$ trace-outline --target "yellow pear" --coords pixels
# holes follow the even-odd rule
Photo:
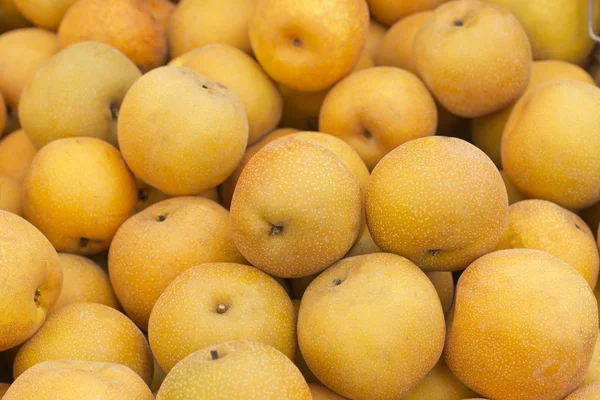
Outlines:
[[[31,26],[31,22],[24,17],[17,8],[15,4],[15,0],[0,0],[0,33],[3,33],[7,31],[23,28]]]
[[[582,386],[586,385],[591,383],[600,381],[600,334],[599,334],[595,345],[593,355],[585,377],[581,385]]]
[[[434,366],[442,354],[445,332],[444,315],[439,298],[432,283],[418,267],[405,258],[393,254],[377,253],[343,259],[320,274],[310,285],[304,294],[300,306],[298,321],[298,342],[306,363],[321,382],[340,395],[356,400],[378,400],[403,398]]]
[[[367,0],[369,7],[371,13],[375,19],[388,26],[392,25],[402,18],[412,15],[416,13],[428,10],[432,10],[449,0]]]
[[[118,121],[118,141],[123,157],[135,175],[146,183],[169,195],[196,195],[221,184],[236,168],[244,153],[248,139],[248,121],[242,102],[232,90],[186,67],[165,66],[151,71],[136,81],[127,93],[121,106]]]
[[[460,270],[479,257],[494,249],[506,227],[508,204],[506,188],[498,170],[490,159],[475,146],[461,139],[437,136],[410,140],[394,150],[381,160],[371,174],[366,193],[366,211],[368,227],[375,242],[382,251],[395,253],[408,258],[425,270]]]
[[[0,174],[8,177],[20,182],[22,182],[37,151],[31,142],[24,130],[21,129],[11,133],[0,140]]]
[[[301,139],[281,138],[262,148],[246,165],[239,178],[233,196],[230,212],[234,241],[242,254],[252,265],[272,275],[280,277],[298,277],[310,275],[321,271],[344,256],[357,239],[361,227],[362,203],[361,188],[353,172],[334,152],[314,142]]]
[[[4,210],[13,213],[22,217],[22,188],[21,184],[13,179],[3,175],[0,175],[0,210]]]
[[[519,190],[512,182],[504,170],[499,170],[506,187],[509,205],[513,204],[520,201],[528,199],[528,197]]]
[[[196,351],[178,363],[166,377],[156,397],[157,400],[214,400],[227,399],[262,400],[312,400],[311,392],[301,373],[287,357],[274,348],[261,342],[245,341],[230,341]]]
[[[476,260],[461,275],[457,285],[452,319],[448,326],[444,356],[448,366],[459,380],[478,393],[491,399],[529,400],[534,399],[561,399],[579,386],[583,380],[591,360],[598,333],[598,308],[590,287],[581,274],[564,261],[543,251],[530,249],[509,249],[492,252]]]
[[[339,395],[323,385],[318,383],[309,383],[309,387],[312,395],[312,400],[347,400],[347,399]]]
[[[66,137],[87,136],[97,137],[117,146],[117,122],[120,104],[132,84],[142,76],[139,70],[124,54],[112,47],[103,43],[93,42],[79,42],[61,51],[40,67],[33,78],[29,80],[21,95],[19,106],[19,119],[23,128],[27,133],[34,145],[39,148],[53,140]],[[48,102],[48,98],[52,98],[52,102]]]
[[[15,5],[25,18],[42,28],[46,28],[52,30],[56,30],[59,26],[61,21],[69,7],[77,1],[75,0],[14,0]]]
[[[406,400],[461,400],[477,395],[460,381],[449,369],[442,357],[433,368],[406,396],[401,399]]]
[[[344,0],[323,3],[319,0],[302,1],[288,0],[257,0],[249,25],[250,42],[256,58],[268,74],[276,81],[296,90],[314,92],[328,88],[352,70],[359,59],[365,46],[369,27],[369,11],[365,0]]]
[[[15,381],[2,399],[7,400],[19,400],[26,399],[49,400],[55,399],[68,400],[76,400],[96,398],[106,400],[154,400],[153,396],[145,382],[131,369],[121,364],[109,362],[93,362],[69,360],[65,361],[47,361],[37,364],[26,371]]]
[[[31,337],[44,323],[48,311],[58,299],[62,288],[62,271],[60,261],[56,252],[48,240],[32,225],[24,219],[12,213],[0,209],[0,246],[3,250],[0,254],[0,277],[4,283],[0,288],[0,296],[3,300],[0,304],[0,352],[12,348],[22,343]]]
[[[588,385],[582,387],[576,390],[570,394],[563,400],[594,400],[600,398],[600,382],[595,382]]]
[[[165,290],[154,305],[149,319],[148,336],[153,353],[162,369],[168,373],[180,361],[192,353],[203,348],[233,340],[246,340],[259,341],[274,347],[293,360],[296,352],[296,318],[292,302],[286,292],[277,281],[254,267],[232,263],[205,263],[191,268],[180,274]]]

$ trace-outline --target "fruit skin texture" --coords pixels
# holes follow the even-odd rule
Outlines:
[[[90,362],[69,360],[70,361],[47,361],[37,364],[23,373],[12,385],[10,389],[2,399],[7,400],[33,399],[44,400],[60,399],[65,400],[75,400],[96,398],[106,400],[154,400],[153,396],[145,382],[131,369],[121,364],[113,363]]]
[[[112,289],[107,273],[97,264],[93,261],[85,257],[73,254],[63,253],[58,254],[63,272],[63,286],[59,297],[57,301],[50,311],[52,313],[67,305],[79,302],[92,302],[106,305],[115,309],[119,310],[120,306]]]
[[[403,18],[410,16],[423,11],[435,9],[448,0],[367,0],[368,5],[371,13],[375,19],[386,25],[392,25]]]
[[[118,142],[124,158],[131,169],[138,178],[169,195],[196,195],[221,184],[235,169],[242,157],[248,142],[248,122],[244,107],[238,96],[230,89],[186,67],[165,66],[151,71],[135,82],[125,97],[121,107],[118,122]]]
[[[358,237],[361,224],[362,202],[360,185],[349,167],[332,151],[318,144],[306,140],[282,138],[267,145],[250,160],[242,172],[237,184],[231,204],[230,217],[234,240],[241,253],[254,266],[272,275],[280,277],[298,277],[310,275],[321,271],[344,256]]]
[[[7,110],[5,101],[1,91],[0,94],[0,136],[3,134],[7,119]]]
[[[411,140],[397,148],[384,157],[372,172],[366,193],[366,211],[368,227],[374,241],[382,251],[395,253],[406,257],[425,270],[451,271],[463,269],[471,262],[495,248],[506,226],[508,209],[508,200],[505,186],[495,165],[481,150],[461,139],[437,136]]]
[[[505,171],[501,170],[500,169],[500,173],[505,184],[507,192],[509,205],[511,205],[517,202],[528,199],[529,198],[517,189],[508,176]]]
[[[32,225],[24,219],[12,213],[0,209],[0,249],[0,265],[1,277],[4,284],[0,286],[0,296],[3,300],[0,304],[0,352],[9,349],[22,343],[33,335],[45,321],[48,309],[52,307],[58,298],[62,288],[62,269],[56,252],[48,240]]]
[[[321,384],[317,383],[309,383],[309,387],[312,395],[312,400],[347,400],[347,399],[337,394]]]
[[[369,27],[369,11],[365,0],[336,0],[324,2],[317,0],[300,2],[293,0],[257,0],[249,25],[250,40],[255,56],[264,69],[274,80],[299,91],[315,92],[328,88],[352,70],[359,59],[365,46]]]
[[[458,281],[452,319],[448,326],[444,356],[451,371],[464,383],[478,393],[492,399],[522,400],[529,399],[562,399],[581,384],[587,371],[598,335],[598,308],[590,286],[577,271],[565,262],[545,252],[529,249],[510,249],[492,252],[478,259],[465,270]]]
[[[27,134],[21,129],[6,135],[0,142],[0,174],[13,179],[21,183],[37,151],[31,142]]]
[[[518,0],[486,0],[492,3],[507,9],[520,21],[527,33],[532,47],[533,58],[537,60],[544,59],[562,60],[579,64],[584,63],[587,57],[593,50],[595,43],[589,35],[587,30],[588,6],[588,0],[554,0],[549,2],[544,0],[532,0],[525,2]],[[599,0],[594,0],[594,27],[598,28],[600,20],[600,4]],[[544,29],[548,26],[552,26],[552,29]]]
[[[21,184],[11,178],[1,175],[0,176],[0,210],[8,211],[17,215],[22,216],[22,207]]]
[[[13,30],[0,35],[0,53],[3,57],[0,61],[0,90],[8,107],[16,110],[18,106],[20,94],[28,80],[34,75],[36,71],[42,64],[59,50],[59,44],[57,36],[55,33],[40,28],[32,27]]]
[[[391,26],[386,32],[377,48],[374,60],[376,65],[381,66],[392,66],[404,69],[415,74],[417,73],[414,63],[413,48],[414,38],[423,24],[432,13],[432,11],[421,11],[402,18]]]
[[[600,334],[599,334],[595,345],[593,355],[585,377],[580,387],[584,386],[590,383],[600,381]],[[596,291],[594,293],[596,296]]]
[[[427,88],[419,78],[411,73],[395,67],[374,67],[355,72],[338,83],[328,93],[321,107],[319,118],[319,131],[341,137],[356,150],[370,170],[389,152],[411,139],[434,135],[437,127],[437,111],[435,103]]]
[[[379,253],[342,259],[320,274],[309,286],[303,296],[298,316],[298,339],[300,348],[307,364],[321,382],[340,395],[357,400],[398,399],[410,391],[436,364],[442,352],[445,332],[444,316],[440,301],[433,285],[422,271],[407,259],[393,254]]]
[[[38,149],[51,141],[62,137],[88,136],[97,137],[107,141],[113,145],[117,145],[116,119],[118,114],[118,108],[124,96],[134,82],[142,76],[139,69],[123,54],[114,48],[103,43],[91,42],[79,42],[59,52],[38,69],[35,75],[28,82],[22,92],[19,105],[19,119],[23,128]]]
[[[531,48],[525,31],[516,18],[506,10],[479,0],[455,0],[446,3],[435,9],[424,23],[415,37],[413,50],[416,70],[442,106],[452,113],[465,118],[474,118],[499,110],[518,98],[525,90],[530,76],[531,62]]]
[[[549,201],[535,199],[519,201],[509,207],[507,227],[496,249],[523,248],[537,249],[551,254],[563,260],[575,268],[586,280],[593,290],[596,286],[600,261],[597,244],[593,234],[582,219],[574,213]]]
[[[402,399],[405,400],[437,400],[441,399],[448,400],[462,400],[477,395],[456,378],[449,369],[442,357],[429,373]]]
[[[502,134],[501,151],[502,162],[504,169],[515,186],[527,196],[551,201],[569,209],[579,209],[589,207],[600,199],[600,117],[596,111],[600,104],[600,89],[587,83],[574,80],[559,80],[540,85],[521,98],[515,106]]]
[[[85,41],[103,42],[110,45],[119,50],[132,60],[139,68],[144,73],[165,63],[167,51],[166,36],[162,25],[154,19],[150,8],[145,0],[79,0],[67,11],[58,29],[58,36],[62,49],[78,42]]]
[[[241,400],[312,400],[310,390],[301,373],[287,357],[272,347],[261,342],[243,341],[230,341],[193,352],[177,364],[166,377],[157,394],[156,400],[193,400],[197,399],[212,400],[224,399]],[[219,357],[213,361],[213,356]]]
[[[268,76],[261,67],[251,56],[232,46],[219,43],[204,46],[183,55],[184,59],[182,66],[190,68],[201,74],[226,86],[235,92],[241,100],[247,115],[249,128],[248,144],[254,143],[266,134],[276,128],[281,118],[283,102],[282,97],[275,84]]]
[[[594,400],[599,398],[600,394],[600,382],[597,382],[590,384],[580,388],[573,392],[563,400]]]
[[[148,333],[153,353],[163,370],[168,373],[176,363],[195,351],[232,340],[246,340],[259,341],[272,346],[293,360],[296,349],[296,319],[292,302],[283,288],[273,278],[251,266],[232,263],[205,263],[191,268],[182,273],[167,287],[154,306],[150,317]],[[219,306],[223,307],[224,311],[219,312]]]
[[[75,0],[14,0],[15,5],[17,8],[26,18],[37,26],[55,31],[59,26],[62,19],[69,7],[77,1]]]
[[[170,56],[171,60],[187,52],[211,43],[222,43],[236,47],[245,52],[250,54],[252,50],[250,44],[248,25],[254,6],[255,1],[239,0],[180,0],[172,14],[167,31]]]
[[[502,133],[511,114],[516,102],[515,102],[494,113],[472,120],[472,133],[473,143],[487,154],[500,169],[501,167],[501,143]],[[543,83],[561,79],[574,79],[589,83],[594,84],[594,80],[590,74],[585,70],[577,65],[562,61],[556,60],[545,60],[541,61],[533,61],[531,68],[531,75],[525,94]]]
[[[103,140],[89,137],[76,137],[55,140],[38,151],[23,182],[23,208],[25,217],[37,227],[50,241],[58,251],[82,254],[95,254],[107,249],[114,235],[121,224],[134,213],[137,201],[137,191],[134,178],[124,162],[118,150]]]
[[[36,334],[20,347],[16,356],[13,367],[13,372],[15,379],[31,367],[44,361],[53,360],[73,360],[103,362],[112,362],[124,365],[130,368],[140,376],[146,384],[150,385],[153,375],[153,360],[149,345],[141,331],[123,313],[102,304],[90,303],[74,303],[57,311],[50,316]]]
[[[145,209],[123,223],[116,234],[108,254],[108,269],[111,282],[116,295],[128,316],[142,329],[146,330],[151,311],[156,301],[165,289],[180,273],[193,266],[209,262],[224,262],[247,263],[235,246],[229,221],[229,213],[217,203],[201,197],[176,197],[158,203]]]

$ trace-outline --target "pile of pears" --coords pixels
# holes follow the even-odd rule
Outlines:
[[[600,399],[599,251],[600,195],[600,52],[587,27],[600,31],[600,0],[508,0],[0,0],[0,383],[0,400],[23,400],[591,400]]]

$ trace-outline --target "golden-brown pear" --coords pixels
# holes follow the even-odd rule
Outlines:
[[[462,400],[472,396],[476,396],[477,394],[464,385],[449,369],[442,357],[433,368],[429,372],[406,396],[401,399],[406,400]]]
[[[55,31],[59,26],[62,19],[70,6],[76,2],[76,0],[13,0],[15,5],[22,15],[37,26]]]
[[[210,200],[199,197],[175,197],[155,204],[136,214],[122,224],[114,238],[109,251],[108,264],[109,276],[115,293],[127,315],[143,330],[147,330],[148,319],[156,301],[164,290],[180,273],[193,266],[209,262],[226,262],[245,263],[244,259],[235,246],[229,222],[229,213],[220,205]]]
[[[89,136],[99,138],[117,146],[117,122],[120,104],[132,84],[142,76],[139,70],[124,54],[107,44],[95,42],[79,42],[59,52],[38,69],[35,75],[28,82],[22,92],[19,105],[19,121],[34,145],[39,148],[53,140],[66,137]]]
[[[25,131],[22,129],[11,133],[0,140],[0,174],[11,178],[19,182],[22,182],[37,151],[38,150],[34,147]]]
[[[374,18],[384,24],[389,26],[406,17],[422,11],[432,10],[449,0],[367,0],[368,5],[371,13]]]
[[[301,372],[305,379],[309,385],[309,387],[311,383],[319,383],[318,379],[315,376],[307,365],[302,354],[298,348],[295,355],[294,363],[298,368]],[[298,314],[301,301],[300,299],[293,299],[292,302],[294,306],[295,316],[297,323]],[[296,280],[304,279],[302,278],[297,278]],[[313,395],[313,400],[315,400],[314,397],[314,392]],[[311,393],[312,391],[312,387],[311,385]]]
[[[528,197],[519,190],[512,182],[504,170],[500,170],[500,173],[505,184],[507,192],[509,205],[513,204],[520,201],[528,199]]]
[[[365,46],[369,27],[369,11],[365,0],[337,0],[323,3],[319,0],[304,1],[300,2],[293,0],[257,0],[249,25],[250,42],[256,58],[268,74],[276,81],[296,90],[314,92],[328,88],[352,70],[359,59]]]
[[[60,261],[53,247],[40,231],[24,219],[12,213],[0,210],[0,264],[0,278],[4,284],[0,286],[0,340],[0,352],[12,348],[22,343],[31,337],[44,323],[48,310],[54,305],[60,294],[62,286],[62,271]]]
[[[312,400],[347,400],[347,399],[339,395],[323,385],[318,383],[309,383],[309,387],[312,395]]]
[[[87,302],[103,304],[113,308],[119,310],[120,306],[113,291],[108,275],[97,263],[86,257],[74,254],[64,253],[58,253],[63,273],[63,285],[59,298],[50,311],[50,314],[68,305],[75,303]]]
[[[248,139],[248,120],[242,103],[237,95],[229,88],[186,67],[165,66],[149,72],[135,82],[124,98],[118,118],[118,141],[123,157],[135,175],[146,183],[169,195],[197,195],[222,183],[236,168],[244,153]]]
[[[175,8],[175,4],[169,0],[147,0],[147,4],[153,17],[163,28],[166,32],[168,28],[172,14]]]
[[[375,253],[382,252],[379,248],[375,243],[367,227],[365,227],[362,234],[345,256],[346,257]]]
[[[596,286],[600,261],[596,240],[591,231],[582,219],[574,213],[549,201],[534,199],[517,202],[509,207],[508,216],[508,224],[496,249],[525,248],[541,250],[556,256],[574,267],[586,280],[593,290]]]
[[[546,83],[530,91],[517,102],[503,131],[501,146],[501,153],[503,169],[516,187],[528,197],[548,200],[570,209],[579,209],[588,207],[600,200],[600,115],[596,111],[600,105],[600,88],[585,82],[573,80],[559,80]]]
[[[452,272],[448,271],[429,271],[425,273],[434,286],[439,297],[445,315],[448,314],[452,306],[454,298],[454,281],[453,277]]]
[[[157,395],[156,400],[209,400],[232,399],[257,400],[312,400],[309,388],[301,373],[287,357],[274,348],[261,342],[245,341],[230,341],[194,352],[176,365],[166,377]]]
[[[600,381],[600,334],[599,334],[595,345],[593,355],[585,377],[581,385],[582,386],[586,385],[591,383]]]
[[[437,111],[435,103],[427,88],[420,79],[410,72],[394,67],[376,67],[362,70],[354,73],[341,81],[329,91],[321,107],[319,119],[319,131],[337,136],[343,139],[356,150],[371,171],[382,157],[405,142],[417,138],[434,135],[437,127]]]
[[[3,33],[7,31],[14,30],[31,26],[31,22],[26,19],[20,12],[17,8],[15,4],[15,0],[0,0],[0,33]]]
[[[230,210],[234,241],[242,254],[254,266],[272,275],[282,277],[300,277],[320,272],[344,256],[354,243],[360,232],[363,209],[360,185],[350,168],[332,151],[311,141],[289,138],[281,138],[264,147],[248,162],[241,174],[234,192]]]
[[[300,348],[307,364],[320,381],[338,394],[356,400],[378,400],[402,398],[433,368],[442,353],[445,331],[444,315],[439,298],[432,283],[418,267],[405,258],[393,254],[377,253],[343,259],[323,272],[310,284],[301,301],[298,322],[298,339]]]
[[[516,103],[511,104],[493,113],[472,120],[472,133],[473,143],[485,152],[494,162],[500,169],[501,165],[501,154],[500,150],[502,133]],[[526,93],[531,90],[544,83],[561,79],[572,79],[595,84],[592,76],[584,69],[576,65],[564,61],[554,60],[546,60],[542,61],[533,61],[531,68],[531,76],[527,88]]]
[[[4,97],[0,91],[0,135],[1,137],[3,133],[6,125],[7,119],[7,109]]]
[[[492,252],[478,259],[465,270],[458,281],[452,319],[448,326],[444,356],[449,368],[460,380],[474,391],[491,399],[510,399],[519,400],[563,398],[580,385],[586,374],[598,335],[598,307],[588,283],[573,267],[558,258],[540,250],[524,249],[510,249]]]
[[[75,303],[64,307],[52,314],[34,336],[20,347],[16,356],[13,367],[13,371],[15,379],[31,367],[44,361],[57,360],[74,360],[100,362],[112,362],[124,365],[130,368],[135,372],[149,385],[152,381],[153,371],[153,361],[151,351],[146,339],[142,333],[133,322],[120,312],[103,304],[89,303]]]
[[[22,188],[21,183],[9,177],[0,174],[0,210],[4,210],[13,213],[22,217]]]
[[[82,41],[92,41],[105,43],[119,50],[132,60],[143,73],[162,65],[166,62],[167,48],[165,32],[160,22],[155,19],[146,0],[78,0],[65,14],[58,30],[58,37],[63,48]]]
[[[409,141],[394,150],[381,160],[371,174],[366,194],[366,211],[368,227],[375,242],[382,251],[395,253],[408,258],[425,270],[438,270],[447,271],[464,269],[471,262],[495,248],[506,226],[508,207],[507,192],[499,172],[491,160],[475,146],[461,139],[436,136]]]
[[[136,373],[126,366],[117,363],[107,362],[93,362],[69,360],[63,361],[47,361],[37,364],[26,371],[12,384],[10,389],[1,400],[22,400],[26,399],[49,400],[55,399],[68,400],[77,400],[97,398],[104,400],[153,400],[154,398],[147,385]]]
[[[199,47],[213,43],[224,43],[240,49],[247,53],[251,53],[251,49],[248,28],[249,20],[253,11],[255,0],[180,0],[172,14],[167,31],[170,57],[172,59]]]
[[[387,30],[378,47],[374,59],[377,66],[392,66],[404,69],[410,72],[417,73],[414,62],[413,49],[413,45],[414,39],[418,31],[425,21],[433,12],[431,11],[423,11],[412,14],[401,19],[395,23]]]
[[[274,347],[293,361],[296,350],[296,317],[292,303],[288,295],[277,281],[254,267],[236,263],[207,263],[190,268],[180,274],[163,292],[152,309],[148,327],[148,336],[153,353],[163,370],[168,373],[180,361],[195,351],[214,345],[233,340],[246,340],[259,341]]]
[[[525,90],[530,76],[531,62],[531,48],[525,31],[517,19],[506,10],[480,0],[454,0],[443,4],[434,10],[421,27],[414,40],[413,54],[416,70],[438,101],[452,113],[465,118],[474,118],[499,110],[517,99]]]
[[[318,120],[321,106],[325,98],[331,87],[326,88],[322,90],[314,92],[303,92],[292,89],[279,83],[278,86],[283,98],[283,103],[282,118],[279,125],[283,127],[294,128],[300,130],[318,130]]]
[[[0,68],[0,90],[9,109],[17,110],[21,92],[28,81],[42,64],[59,50],[59,43],[56,33],[35,27],[7,31],[0,35]]]
[[[10,384],[6,383],[0,383],[0,400],[3,399],[6,392],[10,386]]]
[[[600,382],[594,382],[594,383],[584,386],[578,389],[565,398],[564,400],[595,400],[600,398]]]
[[[89,137],[74,137],[55,140],[40,149],[34,158],[23,183],[23,204],[24,216],[38,228],[50,241],[58,251],[82,254],[93,254],[108,249],[112,238],[121,224],[134,213],[137,201],[137,191],[134,178],[117,149],[103,140]]]
[[[248,144],[252,144],[277,127],[281,118],[282,108],[282,97],[274,83],[255,60],[247,54],[233,46],[218,43],[204,46],[185,54],[182,66],[190,68],[201,74],[226,86],[237,94],[241,101],[247,114],[249,127]]]
[[[387,31],[387,28],[371,18],[369,25],[365,50],[372,60],[374,59],[378,48],[382,39]]]

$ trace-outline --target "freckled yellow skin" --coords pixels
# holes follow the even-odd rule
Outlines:
[[[593,290],[596,286],[600,262],[596,240],[590,230],[582,219],[572,212],[549,201],[534,199],[517,202],[509,207],[507,227],[495,250],[514,248],[525,248],[541,250],[556,256],[574,267],[586,280]]]
[[[406,396],[401,399],[406,400],[437,400],[441,399],[448,400],[462,400],[468,397],[477,395],[456,378],[448,368],[443,358],[441,358],[433,368]]]
[[[417,73],[414,63],[413,50],[413,45],[414,39],[418,31],[425,21],[432,13],[432,11],[423,11],[412,14],[401,19],[392,25],[387,31],[377,49],[375,57],[375,64],[379,66],[392,66],[404,69],[415,74]]]
[[[100,399],[107,400],[154,400],[152,394],[145,382],[131,369],[123,365],[115,363],[78,361],[68,360],[70,361],[47,361],[37,364],[25,372],[13,384],[2,400],[8,400],[35,399],[40,400],[51,400],[60,398],[62,400]]]
[[[530,91],[518,101],[514,108],[502,134],[501,153],[503,168],[517,188],[529,197],[548,200],[570,209],[579,209],[588,207],[600,200],[600,116],[596,111],[600,105],[600,88],[585,82],[573,80],[559,80],[544,84]]]
[[[288,295],[278,282],[256,268],[242,264],[228,263],[207,263],[190,268],[182,273],[167,287],[154,306],[149,320],[148,333],[150,343],[155,357],[165,372],[169,372],[175,364],[190,354],[206,347],[232,340],[246,340],[261,341],[274,347],[293,360],[296,349],[296,319],[292,303]],[[217,310],[219,305],[225,306],[226,310],[220,314]]]
[[[501,143],[502,133],[511,114],[515,104],[514,102],[498,111],[472,120],[472,131],[473,143],[485,152],[494,162],[500,168],[501,166]],[[544,83],[551,81],[562,79],[573,79],[594,84],[594,80],[588,72],[579,66],[564,61],[554,60],[544,60],[542,61],[534,61],[531,66],[531,74],[526,93]]]
[[[223,399],[240,400],[312,400],[310,390],[301,373],[287,357],[272,347],[261,342],[243,341],[231,341],[202,349],[191,354],[173,368],[164,381],[157,395],[156,400],[219,400]],[[211,351],[217,352],[218,360],[212,360]]]
[[[592,356],[598,333],[598,308],[589,285],[577,271],[565,262],[545,252],[529,249],[510,249],[493,252],[478,259],[464,271],[458,282],[452,320],[448,326],[444,356],[451,371],[464,383],[476,392],[492,399],[521,400],[559,400],[578,387],[583,380]]]
[[[14,3],[17,8],[23,15],[26,18],[37,26],[52,30],[56,30],[69,7],[77,0],[14,0]]]
[[[210,200],[199,197],[175,197],[155,204],[135,215],[124,223],[117,232],[109,251],[108,266],[109,276],[115,293],[127,315],[143,330],[147,330],[148,318],[156,301],[165,289],[180,273],[193,266],[209,262],[229,262],[246,263],[234,244],[229,221],[229,213],[220,205]],[[164,221],[159,221],[159,216],[165,216]]]
[[[143,73],[163,65],[166,61],[167,50],[166,35],[160,22],[155,20],[147,3],[143,0],[79,0],[65,14],[59,26],[58,33],[61,47],[64,48],[81,41],[93,41],[105,43],[119,50],[133,61]]]
[[[117,149],[103,140],[89,137],[75,137],[55,140],[37,152],[23,182],[23,208],[25,217],[44,233],[58,251],[82,254],[95,254],[107,249],[119,226],[134,213],[137,201],[137,191],[134,178]],[[80,238],[87,238],[87,242],[82,243]]]
[[[531,62],[531,48],[525,31],[516,18],[506,10],[479,0],[454,0],[443,4],[434,10],[421,27],[414,40],[413,54],[416,70],[433,94],[447,110],[456,115],[467,118],[475,118],[497,111],[519,98],[525,90],[530,76]]]
[[[599,334],[595,345],[593,355],[585,377],[581,385],[582,386],[595,382],[600,381],[600,334]]]
[[[19,100],[20,94],[28,80],[33,76],[35,72],[42,64],[59,50],[59,43],[56,33],[39,28],[32,27],[18,29],[6,32],[0,35],[0,54],[2,54],[0,61],[0,90],[8,107],[17,109]]]
[[[21,129],[11,133],[0,140],[0,174],[11,178],[20,182],[22,182],[29,167],[37,151],[31,142],[24,130]]]
[[[224,43],[235,47],[247,53],[251,53],[250,41],[248,31],[248,25],[254,6],[255,1],[239,0],[180,0],[172,14],[167,31],[170,57],[172,59],[199,47],[213,43]]]
[[[248,146],[241,160],[235,170],[219,188],[220,199],[223,206],[229,209],[231,204],[231,200],[233,196],[233,193],[240,175],[242,171],[251,158],[261,149],[266,145],[274,140],[298,131],[297,129],[289,128],[280,128],[271,132],[252,145]]]
[[[366,195],[366,210],[368,227],[375,242],[381,250],[398,254],[408,258],[425,270],[449,271],[462,269],[482,255],[494,249],[505,229],[508,204],[506,189],[498,171],[492,162],[481,150],[461,139],[437,136],[411,140],[397,148],[383,158],[371,174]]]
[[[240,176],[231,202],[230,216],[234,240],[239,250],[252,265],[272,275],[286,278],[307,276],[321,271],[344,256],[359,236],[363,211],[360,185],[350,168],[332,151],[311,141],[289,138],[280,138],[261,149],[248,163]]]
[[[392,25],[403,18],[407,17],[426,10],[432,10],[449,0],[367,0],[371,13],[375,19],[386,25]]]
[[[298,322],[298,339],[300,348],[307,364],[321,382],[340,395],[356,400],[389,400],[401,398],[425,376],[437,362],[442,352],[445,332],[444,314],[439,298],[432,283],[418,267],[405,258],[393,254],[377,253],[343,259],[320,274],[310,285],[304,294],[300,307]]]
[[[9,212],[0,210],[0,268],[3,285],[0,286],[0,339],[0,351],[4,351],[20,344],[32,336],[45,321],[48,309],[52,307],[59,296],[62,286],[62,269],[56,252],[47,239],[33,226],[21,217]],[[40,292],[36,303],[36,289]]]
[[[56,312],[59,309],[73,303],[84,302],[89,302],[103,304],[113,308],[119,310],[120,306],[112,289],[108,275],[100,266],[93,261],[85,257],[73,254],[63,253],[58,254],[63,272],[63,287],[60,296],[54,306],[50,309],[50,313]]]
[[[356,72],[344,79],[331,89],[324,100],[319,118],[319,131],[337,136],[343,139],[356,150],[371,171],[381,158],[398,146],[412,139],[434,135],[437,127],[437,109],[433,98],[421,80],[412,73],[393,67],[375,67]]]
[[[248,140],[248,119],[242,102],[233,90],[186,67],[164,66],[147,73],[134,83],[124,98],[119,115],[117,129],[119,147],[129,167],[139,179],[167,194],[174,196],[197,195],[222,183],[235,169],[244,154]]]
[[[90,136],[97,137],[117,146],[117,122],[112,116],[111,106],[118,109],[126,93],[134,82],[142,76],[139,69],[122,53],[103,43],[91,42],[79,42],[53,56],[50,60],[38,69],[34,77],[29,80],[22,92],[19,105],[19,121],[34,145],[39,148],[53,140],[65,137]],[[52,96],[53,102],[47,102]]]
[[[338,0],[324,2],[317,0],[299,2],[294,0],[257,0],[249,25],[250,40],[255,56],[264,69],[274,80],[299,91],[316,92],[327,88],[334,84],[354,68],[366,44],[369,26],[369,11],[365,0]]]
[[[600,382],[597,382],[590,384],[578,389],[565,398],[564,400],[594,400],[600,398]]]
[[[226,44],[216,43],[201,47],[183,55],[184,59],[182,66],[190,68],[207,77],[221,83],[229,88],[239,96],[247,115],[249,128],[248,144],[252,144],[269,132],[276,128],[281,118],[282,108],[282,97],[274,83],[255,60],[241,50]]]
[[[141,331],[124,314],[106,305],[93,303],[75,303],[64,307],[51,315],[33,337],[21,346],[16,356],[13,367],[13,374],[16,379],[29,368],[44,361],[53,360],[73,360],[103,362],[112,362],[125,365],[133,370],[149,385],[153,376],[153,360],[149,345]]]
[[[309,383],[309,387],[312,395],[312,400],[347,400],[347,399],[337,394],[321,384],[317,383]]]

